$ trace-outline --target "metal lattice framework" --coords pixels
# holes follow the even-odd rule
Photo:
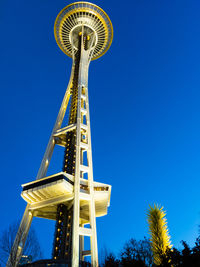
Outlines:
[[[62,51],[73,59],[72,71],[70,79],[60,110],[35,181],[22,185],[23,189],[21,196],[27,203],[27,205],[6,267],[17,266],[21,257],[23,249],[26,239],[33,217],[38,217],[55,220],[56,222],[52,255],[53,259],[48,263],[59,264],[64,263],[70,266],[75,267],[81,266],[86,256],[91,256],[91,266],[98,267],[98,258],[96,228],[96,217],[102,216],[107,214],[107,209],[110,204],[111,185],[101,183],[93,181],[93,174],[91,140],[89,107],[88,88],[88,69],[91,60],[100,57],[107,51],[111,44],[113,36],[113,31],[111,21],[105,12],[97,6],[93,4],[85,2],[78,2],[65,7],[58,15],[55,22],[54,32],[56,40]],[[47,170],[56,144],[65,148],[63,168],[62,172],[46,177]],[[85,236],[90,238],[90,249],[87,251],[84,247]],[[62,126],[66,111],[69,106],[68,124]]]

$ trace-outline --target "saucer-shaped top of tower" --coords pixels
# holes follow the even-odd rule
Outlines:
[[[72,46],[76,51],[78,48],[78,39],[82,33],[83,30],[87,36],[87,40],[89,40],[89,44],[93,49],[92,60],[96,59],[102,56],[109,48],[112,42],[113,34],[113,29],[112,24],[107,14],[99,7],[94,4],[86,2],[75,2],[65,7],[58,15],[55,22],[54,31],[56,41],[61,50],[66,54],[72,58]]]

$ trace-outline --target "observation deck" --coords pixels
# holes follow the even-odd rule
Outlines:
[[[92,60],[96,59],[102,56],[109,48],[112,42],[113,36],[113,29],[112,24],[107,14],[99,7],[94,4],[87,2],[76,2],[65,7],[58,15],[55,22],[54,31],[55,38],[58,45],[62,51],[70,57],[72,57],[74,52],[76,53],[78,46],[78,36],[85,33],[87,36],[89,45],[94,49],[92,56]]]
[[[34,216],[43,218],[56,220],[57,209],[57,205],[61,203],[66,205],[69,208],[74,198],[74,177],[71,175],[64,172],[61,172],[56,174],[37,180],[22,185],[23,190],[21,194],[22,198],[28,203],[30,204],[30,210],[34,211]],[[111,186],[109,185],[97,182],[93,182],[94,193],[95,209],[96,217],[103,216],[107,214],[107,209],[110,204]],[[80,206],[81,208],[80,213],[80,217],[83,223],[87,223],[89,219],[89,203],[90,197],[88,185],[88,181],[85,179],[80,179]]]

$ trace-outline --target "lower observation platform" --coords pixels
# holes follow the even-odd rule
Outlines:
[[[29,209],[33,211],[34,216],[43,218],[56,220],[57,210],[57,205],[62,203],[70,208],[72,206],[74,195],[74,178],[72,175],[62,172],[37,180],[22,185],[23,190],[21,195],[24,200],[30,204]],[[103,216],[107,214],[107,209],[110,204],[111,186],[109,185],[97,182],[93,182],[94,190],[95,212],[97,217]],[[90,196],[88,186],[88,180],[84,179],[80,179],[80,218],[83,224],[89,222],[89,204]]]

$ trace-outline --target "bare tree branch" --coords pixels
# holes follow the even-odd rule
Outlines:
[[[12,265],[15,266],[15,257],[14,252],[12,256],[10,254],[18,230],[19,224],[19,222],[15,222],[10,225],[9,225],[8,229],[4,230],[0,235],[0,265],[1,263],[4,267],[5,266],[9,256],[9,254],[10,256],[11,262]],[[33,261],[34,260],[41,259],[42,255],[41,249],[34,229],[32,228],[31,228],[28,235],[23,252],[23,255],[31,256]]]

